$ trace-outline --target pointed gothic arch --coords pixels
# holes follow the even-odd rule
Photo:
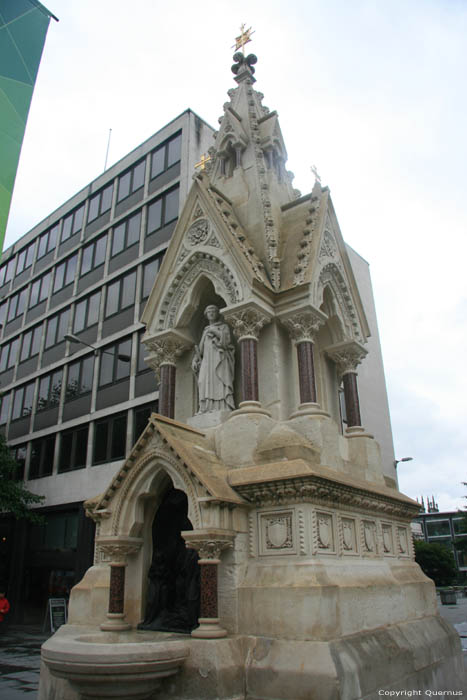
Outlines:
[[[340,268],[332,262],[324,266],[320,273],[318,285],[318,307],[323,309],[323,304],[327,304],[331,303],[333,315],[339,319],[341,326],[340,330],[338,324],[334,322],[333,335],[338,335],[334,342],[347,338],[363,340],[357,313],[354,306],[351,294]],[[329,316],[329,311],[325,311]]]
[[[187,295],[195,288],[198,281],[203,275],[213,284],[216,294],[224,299],[227,305],[234,304],[242,300],[242,286],[232,271],[217,257],[204,251],[195,251],[186,261],[169,286],[164,296],[160,309],[157,330],[163,330],[175,327],[179,322],[182,309],[186,306]]]

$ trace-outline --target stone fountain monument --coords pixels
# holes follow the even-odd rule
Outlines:
[[[369,321],[327,188],[316,181],[312,192],[302,197],[293,189],[277,114],[262,105],[262,95],[253,89],[255,56],[236,53],[233,68],[237,87],[231,89],[214,143],[195,178],[145,310],[147,361],[155,370],[160,386],[159,409],[103,495],[87,503],[87,513],[97,523],[95,563],[71,593],[68,622],[44,646],[40,700],[115,697],[214,700],[377,700],[380,690],[427,689],[463,689],[463,663],[458,636],[438,615],[434,587],[415,564],[410,525],[420,506],[399,492],[375,440],[362,424],[357,369],[368,362]]]

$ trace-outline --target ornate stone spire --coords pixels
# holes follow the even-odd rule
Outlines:
[[[262,104],[263,94],[253,89],[257,56],[237,51],[233,57],[234,62],[232,69],[238,86],[228,91],[230,100],[224,104],[224,114],[219,120],[220,126],[215,138],[214,146],[209,153],[210,158],[209,167],[198,172],[198,177],[209,177],[209,186],[220,192],[232,205],[236,215],[244,230],[248,244],[262,264],[273,287],[278,290],[280,286],[280,261],[278,255],[280,248],[281,207],[296,199],[291,183],[292,175],[285,170],[287,155],[276,112],[272,112]],[[241,33],[236,45],[244,47]]]

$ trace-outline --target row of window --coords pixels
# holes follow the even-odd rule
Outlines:
[[[425,520],[422,524],[428,537],[436,537],[451,536],[450,520],[446,519],[441,520]],[[454,534],[467,534],[465,522],[463,518],[452,518],[452,525]]]
[[[31,286],[28,300],[29,287],[25,288],[10,297],[9,304],[6,300],[0,307],[0,324],[5,321],[10,322],[22,315],[27,308],[32,308],[48,298],[50,289],[54,295],[74,282],[78,264],[78,253],[75,253],[57,265],[53,272],[49,271],[34,281]],[[178,186],[160,196],[149,206],[148,211],[147,235],[151,235],[164,226],[178,217],[179,191]],[[111,250],[112,257],[139,242],[141,222],[141,210],[116,226],[113,232]],[[83,248],[80,269],[80,278],[105,263],[107,249],[107,232]]]
[[[41,376],[38,380],[38,387],[35,408],[36,413],[58,406],[62,398],[67,402],[92,392],[96,356],[92,354],[70,363],[54,371]],[[98,387],[102,388],[128,378],[130,374],[131,364],[132,338],[128,337],[98,351],[99,363]],[[34,398],[36,386],[36,379],[18,387],[1,397],[0,424],[7,423],[10,401],[12,399],[11,422],[32,415],[34,408]],[[145,372],[148,368],[144,361],[145,348],[139,336],[138,343],[137,373]]]
[[[16,476],[20,481],[25,478],[32,479],[49,476],[54,472],[54,466],[56,450],[56,441],[59,441],[57,467],[56,472],[61,473],[79,469],[86,467],[89,432],[89,423],[68,430],[32,441],[28,458],[28,445],[24,444],[13,449],[12,453],[18,465]],[[111,461],[125,458],[128,414],[124,412],[94,422],[94,436],[92,452],[92,464],[97,465]],[[147,425],[148,420],[152,412],[157,411],[157,402],[133,409],[133,444],[137,440]]]
[[[44,328],[44,321],[35,327],[23,333],[22,338],[18,336],[0,347],[0,373],[12,368],[18,360],[22,362],[40,353],[42,335]],[[103,310],[104,320],[134,305],[136,299],[137,281],[137,270],[132,271],[116,279],[105,286],[105,305]],[[102,290],[95,292],[75,303],[72,333],[78,333],[97,324],[99,320]],[[68,331],[70,316],[70,309],[68,308],[51,317],[45,321],[45,331],[44,350],[64,340],[64,336]],[[143,266],[141,297],[141,302],[148,298],[156,277],[163,257],[161,253]]]
[[[59,221],[38,238],[37,259],[40,259],[55,249],[58,241],[62,243],[81,231],[83,226],[85,204],[81,205],[64,217],[61,223],[61,235]],[[150,177],[152,180],[181,160],[181,131],[152,152],[150,159]],[[0,287],[33,265],[36,242],[34,241],[19,251],[18,255],[13,257],[6,263],[0,267]],[[142,160],[120,176],[117,181],[117,204],[144,186],[146,165],[146,160]],[[176,217],[178,212],[178,195],[171,193],[167,201],[162,197],[160,203],[153,205],[150,228],[148,234],[156,230],[155,225],[159,221],[159,227]],[[113,182],[89,198],[87,222],[92,222],[110,210],[113,196]],[[112,246],[112,256],[116,254],[133,243],[121,244],[126,235],[117,227],[116,241]],[[132,222],[129,238],[135,242],[137,222]],[[173,199],[177,199],[176,207]]]

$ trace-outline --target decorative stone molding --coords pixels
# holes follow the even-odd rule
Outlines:
[[[205,529],[201,530],[183,531],[181,534],[185,541],[187,547],[196,550],[200,557],[200,561],[207,560],[219,562],[221,553],[225,549],[233,547],[235,536],[233,531],[218,529]]]
[[[408,532],[406,527],[397,526],[396,531],[398,552],[400,556],[410,556],[409,539]]]
[[[311,503],[335,506],[339,508],[353,508],[379,516],[384,515],[401,519],[409,522],[420,511],[417,505],[386,496],[345,485],[325,479],[321,477],[310,476],[276,480],[268,482],[244,484],[236,484],[232,481],[232,485],[236,492],[249,502],[259,507],[286,505],[297,503]]]
[[[223,315],[228,324],[230,325],[234,334],[239,341],[248,338],[258,341],[261,330],[266,324],[270,322],[272,318],[272,314],[267,311],[256,304],[250,304],[240,308],[236,308],[223,310]]]
[[[316,534],[317,548],[320,553],[335,554],[335,541],[333,517],[331,513],[316,511],[316,526],[317,530]]]
[[[144,359],[155,371],[159,380],[160,377],[160,366],[167,364],[176,366],[178,356],[180,356],[193,345],[193,341],[184,335],[177,331],[172,329],[151,337],[143,338],[143,341],[150,352],[150,355]]]
[[[394,555],[394,546],[392,525],[387,523],[381,523],[381,551],[386,555]]]
[[[293,510],[264,513],[260,513],[258,523],[260,543],[260,555],[265,556],[271,556],[296,554],[297,550],[295,532],[295,514]]]
[[[305,221],[305,225],[302,231],[302,236],[300,242],[300,247],[295,264],[294,271],[294,286],[304,283],[306,272],[308,269],[312,247],[312,243],[318,232],[319,224],[322,190],[321,185],[316,180],[312,193],[308,210],[308,215]]]
[[[319,305],[323,297],[325,286],[331,289],[340,311],[339,318],[345,328],[346,334],[360,342],[364,342],[364,335],[356,309],[344,275],[345,274],[341,264],[337,260],[326,263],[319,275],[316,300]]]
[[[194,246],[198,245],[206,241],[209,235],[209,222],[205,219],[200,219],[192,224],[188,230],[186,234],[186,238],[191,245]]]
[[[322,312],[308,304],[307,307],[291,312],[279,316],[279,320],[287,329],[290,336],[295,343],[306,342],[315,342],[317,333],[326,321],[327,317]]]
[[[127,556],[137,553],[141,547],[143,540],[140,538],[127,537],[121,536],[101,536],[96,539],[97,549],[105,554],[108,559],[115,563],[125,563]]]
[[[339,529],[340,553],[345,555],[358,553],[357,544],[357,537],[356,522],[354,518],[340,517],[339,520]]]
[[[378,552],[377,543],[377,539],[376,522],[366,520],[362,520],[361,525],[361,550],[363,554],[372,555],[376,556]]]
[[[368,352],[360,343],[352,340],[335,344],[325,349],[327,354],[336,364],[339,372],[342,377],[345,373],[356,372],[358,366],[366,356]]]

